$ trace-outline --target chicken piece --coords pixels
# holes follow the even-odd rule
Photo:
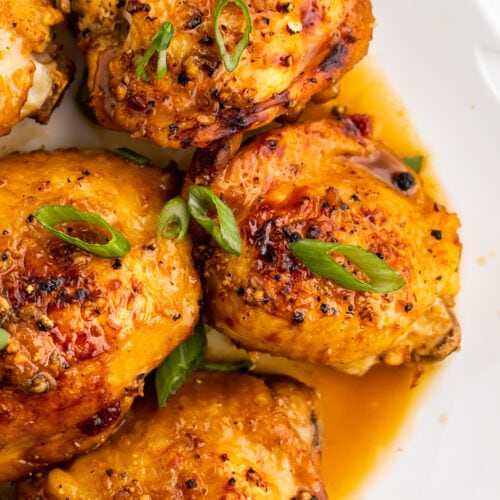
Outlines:
[[[314,393],[311,389],[290,379],[281,378],[264,381],[249,375],[199,372],[188,381],[160,412],[153,399],[143,400],[131,410],[120,430],[99,450],[78,458],[64,469],[54,469],[40,480],[28,481],[20,486],[18,499],[112,499],[117,498],[180,499],[184,498],[239,499],[327,499],[319,474],[320,440]]]
[[[59,51],[58,46],[51,41],[51,28],[64,20],[61,12],[52,7],[52,2],[47,0],[24,0],[20,2],[5,0],[0,0],[0,136],[8,134],[13,126],[28,115],[41,123],[46,123],[52,110],[57,104],[72,76],[73,66]]]
[[[373,23],[370,0],[309,0],[283,1],[253,0],[246,2],[252,22],[250,42],[243,52],[238,66],[230,74],[224,67],[216,44],[212,17],[217,3],[198,0],[189,2],[128,0],[121,2],[72,0],[72,8],[79,16],[79,45],[85,51],[89,72],[90,105],[101,125],[112,129],[128,131],[135,137],[145,136],[165,147],[207,146],[210,142],[243,130],[255,129],[303,105],[313,95],[330,87],[359,60],[366,54],[372,31]],[[171,22],[175,29],[167,54],[168,71],[162,79],[157,78],[157,54],[152,57],[147,67],[149,81],[136,75],[136,63],[151,45],[151,40],[164,22]],[[220,20],[228,52],[232,55],[245,27],[242,11],[233,2],[222,9]]]
[[[0,162],[0,197],[3,208],[0,217],[0,326],[11,334],[8,346],[0,352],[0,481],[16,479],[51,463],[63,461],[103,441],[107,437],[142,389],[144,376],[156,367],[176,346],[190,336],[198,319],[199,283],[192,264],[190,239],[176,243],[164,238],[156,239],[157,217],[165,201],[172,196],[176,186],[174,174],[152,167],[140,167],[118,156],[102,152],[68,150],[51,153],[39,152],[8,157]],[[39,208],[49,204],[71,205],[81,210],[98,213],[131,243],[131,252],[120,260],[94,256],[62,241],[43,228],[32,215]],[[90,227],[71,223],[66,230],[95,242],[98,235]]]
[[[462,249],[457,235],[458,218],[427,196],[417,175],[382,146],[369,138],[369,118],[358,116],[338,121],[318,121],[276,130],[256,137],[239,150],[236,138],[229,143],[218,143],[196,155],[187,185],[205,184],[235,212],[242,240],[241,256],[228,255],[213,243],[203,254],[207,317],[209,322],[245,348],[332,366],[352,374],[362,374],[378,361],[397,365],[416,357],[443,358],[459,345],[460,331],[448,310],[459,287],[457,270]],[[347,290],[328,279],[312,274],[289,250],[289,243],[305,237],[356,245],[379,256],[406,280],[406,286],[397,292],[384,294]],[[357,269],[345,259],[338,261],[363,278]]]

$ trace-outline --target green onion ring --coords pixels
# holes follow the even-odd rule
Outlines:
[[[165,204],[160,213],[157,225],[157,237],[163,237],[180,241],[185,237],[189,227],[190,216],[186,202],[179,196],[176,196]],[[170,229],[168,228],[174,226]]]
[[[172,23],[166,20],[161,26],[154,36],[151,39],[151,44],[142,57],[136,61],[136,75],[140,78],[146,81],[149,81],[149,75],[145,68],[155,52],[158,52],[157,67],[157,79],[159,80],[163,79],[167,71],[167,61],[166,54],[174,33],[174,27]]]
[[[402,161],[409,167],[417,173],[420,173],[422,166],[423,166],[424,158],[423,156],[416,156],[414,157],[408,157],[402,158]]]
[[[10,336],[6,329],[0,328],[0,351],[1,351],[6,348],[9,342]]]
[[[202,362],[207,348],[207,340],[204,326],[201,320],[195,327],[193,336],[175,348],[156,370],[155,375],[155,385],[158,404],[161,409],[164,406],[170,396],[178,390],[186,380],[190,374],[198,368]]]
[[[128,160],[129,160],[139,165],[147,165],[151,163],[148,158],[132,150],[124,147],[120,147],[122,148],[113,149],[112,152],[121,156]]]
[[[216,43],[222,60],[226,70],[230,73],[238,66],[240,58],[243,52],[248,45],[250,40],[250,35],[252,28],[252,24],[250,14],[247,6],[243,0],[218,0],[213,13],[213,23]],[[233,54],[229,54],[226,49],[223,36],[218,26],[219,18],[224,7],[230,3],[234,3],[240,8],[243,14],[245,22],[245,29],[241,39],[235,47]]]
[[[129,253],[130,249],[130,244],[126,238],[101,217],[97,214],[90,212],[81,211],[71,206],[53,205],[47,205],[35,211],[34,215],[38,222],[51,233],[60,239],[92,254],[107,258],[114,258],[123,257]],[[87,243],[80,239],[69,235],[54,228],[63,222],[86,222],[105,229],[111,232],[112,238],[107,244],[97,244]]]
[[[231,209],[226,205],[209,189],[203,186],[190,186],[188,194],[188,208],[191,215],[214,239],[223,250],[230,254],[236,255],[240,255],[241,251],[241,241],[237,223]],[[215,206],[218,215],[219,225],[208,216],[208,211],[211,205]]]
[[[332,243],[309,239],[304,239],[290,244],[290,251],[313,273],[330,279],[342,287],[351,290],[380,293],[388,293],[396,291],[403,287],[406,283],[403,277],[397,273],[379,257],[357,246],[339,243]],[[331,251],[345,256],[371,279],[368,283],[360,280],[354,276],[330,256]]]

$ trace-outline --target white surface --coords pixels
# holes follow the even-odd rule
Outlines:
[[[419,407],[410,428],[393,443],[391,452],[395,459],[363,487],[357,498],[368,500],[390,499],[425,500],[500,499],[500,84],[500,0],[373,0],[378,25],[371,51],[394,88],[401,96],[416,128],[431,152],[441,181],[462,221],[461,237],[464,244],[462,267],[462,291],[458,300],[458,311],[463,333],[462,351],[448,359],[424,401]]]
[[[424,399],[417,407],[408,426],[382,455],[384,464],[353,498],[367,500],[387,500],[500,499],[500,0],[373,0],[378,25],[371,51],[394,88],[400,95],[423,141],[432,153],[439,177],[463,223],[461,235],[464,246],[462,273],[463,290],[459,298],[458,311],[463,330],[462,351],[449,358]],[[127,135],[108,132],[99,134],[86,120],[84,129],[73,117],[77,115],[71,97],[77,89],[74,84],[62,107],[56,111],[48,127],[39,126],[28,120],[21,124],[11,136],[0,139],[0,155],[18,149],[66,147],[116,147],[128,144]],[[155,148],[154,160],[166,163],[171,155]],[[150,147],[144,140],[133,148],[143,152]]]

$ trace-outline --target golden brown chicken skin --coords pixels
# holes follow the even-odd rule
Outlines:
[[[72,70],[70,63],[62,57],[56,45],[51,42],[51,30],[53,26],[62,22],[64,15],[53,7],[53,2],[46,0],[26,0],[20,1],[0,0],[0,135],[8,134],[13,126],[28,115],[46,124],[52,110],[57,103],[68,83]]]
[[[80,457],[64,469],[54,469],[44,478],[22,484],[19,491],[19,499],[110,499],[114,498],[183,499],[209,498],[214,499],[327,499],[319,474],[320,432],[318,425],[315,396],[311,389],[291,379],[281,378],[264,381],[249,375],[199,372],[193,376],[160,412],[154,400],[143,400],[132,409],[119,431],[99,450]]]
[[[238,150],[237,140],[216,144],[195,156],[188,184],[205,184],[234,211],[242,238],[241,256],[230,255],[212,244],[199,256],[204,265],[207,318],[215,328],[227,334],[245,348],[332,366],[349,373],[360,374],[379,361],[397,365],[415,358],[443,358],[458,346],[459,330],[449,309],[458,290],[457,271],[461,249],[457,233],[459,220],[425,194],[418,176],[382,146],[369,138],[369,122],[366,117],[355,117],[337,121],[317,121],[280,129],[258,136]],[[307,238],[356,245],[379,256],[406,280],[406,286],[394,293],[382,294],[348,290],[309,271],[289,250],[289,242]],[[353,265],[344,260],[340,262],[366,280]]]
[[[72,0],[72,9],[79,15],[80,45],[85,52],[89,71],[90,105],[101,125],[113,129],[129,131],[135,137],[147,136],[158,144],[168,147],[206,146],[213,141],[240,131],[257,128],[307,102],[311,96],[330,87],[359,60],[366,54],[372,31],[373,21],[370,0],[309,0],[283,1],[252,0],[247,3],[252,23],[250,41],[234,71],[229,73],[222,63],[215,40],[212,17],[216,4],[215,0],[186,2],[133,0],[114,2]],[[172,22],[175,31],[167,52],[168,71],[161,80],[156,77],[157,55],[152,57],[147,67],[150,81],[137,77],[135,64],[150,46],[150,41],[164,22]],[[242,11],[232,2],[222,10],[220,20],[228,52],[232,53],[243,32],[244,25]]]
[[[9,344],[0,353],[0,480],[16,479],[51,463],[63,461],[103,441],[125,413],[136,395],[141,394],[145,375],[156,367],[177,345],[190,336],[198,317],[199,284],[192,264],[190,239],[175,243],[164,238],[157,240],[155,229],[158,215],[165,201],[171,197],[176,187],[172,174],[153,167],[141,167],[110,153],[68,150],[49,153],[39,152],[8,157],[0,162],[0,196],[2,207],[0,218],[0,326],[11,334]],[[32,215],[39,208],[48,204],[70,205],[78,209],[97,213],[128,239],[131,245],[131,253],[120,259],[109,259],[92,255],[62,241],[45,230]],[[72,234],[84,234],[84,228],[71,224]]]

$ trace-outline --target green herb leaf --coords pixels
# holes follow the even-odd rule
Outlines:
[[[157,79],[160,80],[166,75],[167,69],[167,59],[166,54],[174,33],[174,28],[172,23],[167,21],[163,23],[158,31],[151,39],[151,44],[142,57],[136,61],[136,75],[140,78],[146,81],[149,81],[149,75],[145,68],[155,52],[158,52],[157,61],[157,72],[156,70]]]
[[[6,348],[9,342],[10,336],[10,335],[5,329],[1,328],[0,329],[0,351],[1,351]]]
[[[74,245],[95,255],[107,258],[112,258],[123,257],[129,253],[130,249],[130,244],[126,238],[101,217],[97,214],[89,212],[81,211],[73,207],[58,205],[47,205],[37,210],[34,215],[38,222],[51,233],[66,242]],[[54,228],[63,222],[85,222],[108,230],[112,235],[111,240],[105,244],[98,244],[88,243],[76,237],[74,237]]]
[[[165,204],[160,214],[157,225],[157,235],[158,237],[162,236],[170,239],[174,239],[181,241],[185,236],[188,230],[190,218],[187,204],[180,196],[176,196]]]
[[[224,204],[211,190],[203,186],[193,186],[189,188],[188,197],[188,208],[191,215],[215,240],[222,249],[228,253],[236,255],[240,255],[241,249],[241,241],[237,223],[231,209]],[[211,205],[216,208],[219,224],[213,221],[208,215],[208,211]]]
[[[163,362],[157,369],[155,375],[155,382],[157,398],[159,407],[163,408],[169,397],[175,393],[182,385],[191,373],[199,367],[203,360],[207,345],[206,335],[203,323],[200,321],[195,328],[193,336],[177,347]]]
[[[222,60],[226,70],[230,73],[238,66],[240,58],[243,52],[248,45],[252,28],[252,24],[250,14],[246,3],[242,0],[218,0],[213,13],[213,23],[216,43]],[[219,28],[219,18],[224,7],[230,3],[234,3],[240,8],[243,14],[245,22],[245,28],[241,38],[234,50],[233,54],[229,54],[226,49],[223,36]]]
[[[417,173],[420,173],[424,160],[424,156],[416,156],[414,157],[408,157],[402,158],[402,161],[409,167]]]
[[[339,243],[331,243],[309,239],[304,239],[290,244],[290,250],[309,270],[318,275],[332,280],[343,288],[354,290],[379,293],[389,293],[400,289],[406,284],[405,280],[380,258],[373,254],[357,246]],[[360,280],[354,276],[330,256],[331,251],[345,256],[371,279],[368,283]]]
[[[231,363],[206,362],[202,362],[200,368],[205,370],[212,371],[233,372],[231,371],[249,370],[254,364],[249,360],[244,360],[237,363],[229,364]]]
[[[148,158],[134,151],[124,147],[111,150],[116,154],[117,154],[139,165],[147,165],[151,163]]]

